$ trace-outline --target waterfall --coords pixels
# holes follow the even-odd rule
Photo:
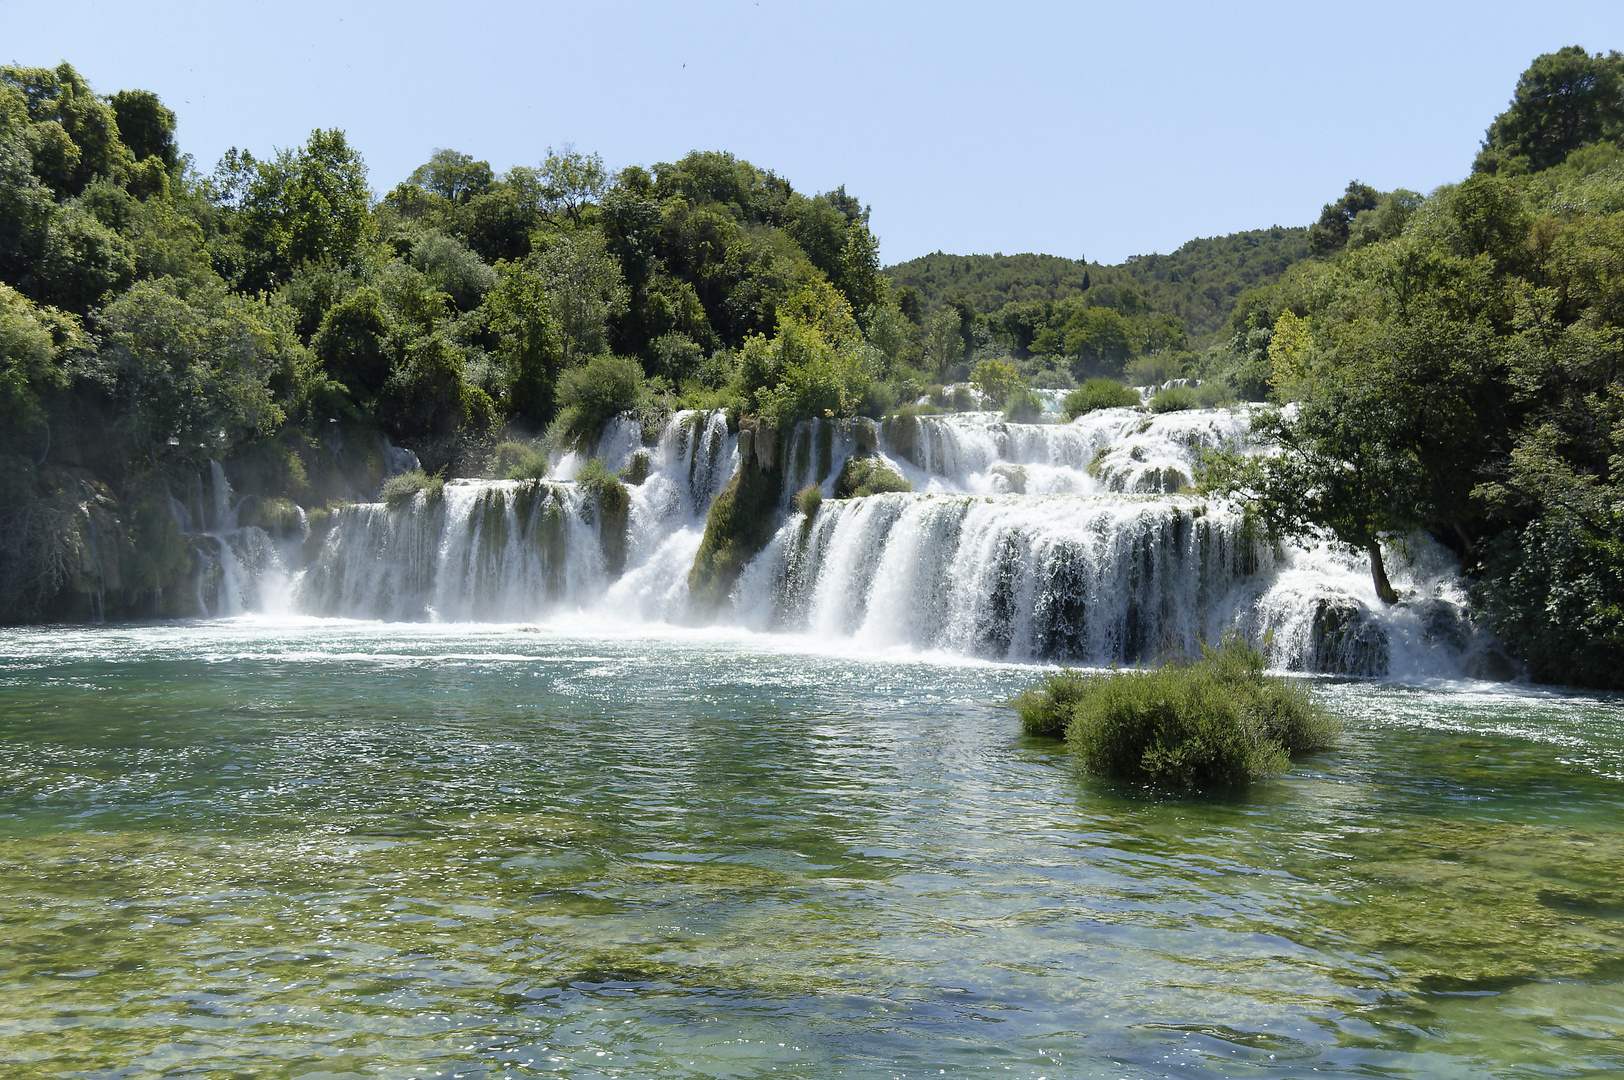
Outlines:
[[[879,648],[904,646],[1013,660],[1061,660],[1099,663],[1148,661],[1197,651],[1202,640],[1216,640],[1234,620],[1233,602],[1239,583],[1273,565],[1274,555],[1233,512],[1204,513],[1194,500],[1102,499],[1079,496],[915,496],[891,494],[825,505],[809,528],[799,519],[789,522],[740,581],[740,608],[755,627],[849,637]]]
[[[1422,537],[1388,553],[1390,573],[1405,600],[1391,609],[1377,601],[1364,560],[1327,544],[1275,544],[1228,503],[1200,498],[1191,489],[1200,454],[1213,450],[1268,451],[1248,444],[1249,409],[1194,410],[1154,415],[1130,407],[1095,411],[1071,422],[1020,424],[989,412],[937,413],[923,407],[879,421],[811,419],[776,437],[776,462],[782,478],[779,519],[769,544],[743,568],[721,620],[755,632],[797,634],[841,648],[935,652],[1010,661],[1145,663],[1193,653],[1233,629],[1259,645],[1278,668],[1365,676],[1482,674],[1494,647],[1471,621],[1464,587],[1447,552]],[[216,613],[255,610],[394,620],[529,621],[577,613],[620,623],[692,622],[687,584],[711,504],[740,466],[739,439],[720,410],[678,412],[652,433],[631,415],[612,420],[592,452],[557,455],[547,480],[449,481],[435,499],[421,491],[404,505],[356,504],[337,509],[303,546],[236,523],[238,511],[216,466],[206,516],[218,553]],[[851,456],[871,455],[910,482],[911,492],[833,499],[836,476]],[[626,480],[626,500],[607,506],[574,479],[587,457],[595,457]],[[796,508],[795,493],[812,484],[825,498],[811,521]]]

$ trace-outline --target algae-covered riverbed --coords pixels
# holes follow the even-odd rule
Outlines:
[[[1415,687],[1325,681],[1316,691],[1345,717],[1342,743],[1239,797],[1155,801],[1078,775],[1055,746],[1026,739],[1002,701],[1034,678],[1033,669],[798,654],[759,637],[591,636],[513,628],[242,622],[0,633],[0,1067],[6,1077],[1015,1077],[1596,1076],[1624,1072],[1624,703],[1481,683]]]

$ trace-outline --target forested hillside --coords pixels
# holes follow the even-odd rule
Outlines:
[[[923,311],[931,313],[960,297],[978,313],[996,320],[1009,304],[1048,304],[1077,299],[1092,299],[1097,306],[1120,307],[1129,289],[1136,290],[1141,304],[1150,310],[1178,316],[1192,340],[1206,337],[1223,328],[1238,297],[1246,289],[1269,283],[1310,253],[1308,229],[1276,227],[1190,241],[1169,255],[1138,255],[1119,265],[1105,265],[1041,254],[951,256],[939,252],[887,267],[885,273],[895,285],[917,290]]]

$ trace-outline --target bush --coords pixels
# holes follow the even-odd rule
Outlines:
[[[1328,745],[1336,737],[1336,722],[1312,700],[1305,684],[1263,674],[1263,656],[1236,635],[1229,635],[1218,649],[1205,649],[1198,661],[1170,664],[1156,670],[1083,677],[1068,671],[1015,699],[1025,728],[1035,734],[1052,734],[1064,719],[1066,744],[1088,770],[1099,775],[1186,790],[1232,787],[1284,771],[1291,756]]]
[[[1085,381],[1082,386],[1068,394],[1063,403],[1063,409],[1068,420],[1073,420],[1082,415],[1100,409],[1138,406],[1141,402],[1138,391],[1116,380],[1107,378],[1096,378]]]
[[[1021,692],[1012,702],[1022,722],[1023,730],[1029,735],[1063,739],[1076,704],[1081,698],[1091,677],[1068,668],[1057,674],[1049,676],[1040,684]]]
[[[796,503],[799,510],[809,522],[819,511],[823,498],[821,488],[815,484],[808,484],[797,494]]]
[[[836,479],[834,490],[835,497],[843,499],[889,492],[907,492],[912,490],[911,484],[876,456],[853,456],[848,458]]]
[[[602,499],[606,496],[612,501],[619,501],[627,498],[624,484],[614,473],[610,472],[601,458],[591,458],[581,464],[577,470],[574,480],[578,487],[595,498]]]
[[[1007,359],[990,358],[981,361],[972,372],[971,380],[981,392],[985,401],[993,407],[1002,407],[1015,392],[1024,388],[1016,366]]]
[[[1006,420],[1018,423],[1035,423],[1041,420],[1044,411],[1042,399],[1030,389],[1021,387],[1010,394],[1006,401],[1004,416]]]
[[[1202,407],[1196,389],[1183,385],[1165,387],[1153,395],[1149,403],[1149,407],[1153,413],[1163,413],[1196,409]]]
[[[410,471],[385,479],[380,491],[380,501],[392,508],[400,508],[412,501],[418,492],[423,492],[428,501],[438,500],[443,493],[444,479],[438,475],[428,475],[421,471]]]
[[[636,359],[603,354],[565,372],[560,378],[558,387],[559,431],[566,441],[580,450],[588,450],[600,437],[607,422],[621,413],[636,409],[644,397],[644,372]]]
[[[1180,378],[1184,373],[1178,359],[1167,351],[1159,351],[1140,356],[1128,362],[1125,368],[1125,375],[1134,386],[1159,386],[1171,380]]]
[[[544,452],[527,443],[509,440],[499,443],[492,455],[492,470],[497,476],[517,480],[546,478],[549,468],[548,458]]]
[[[1200,408],[1219,408],[1237,404],[1238,398],[1234,389],[1225,382],[1208,381],[1196,386],[1195,394]]]

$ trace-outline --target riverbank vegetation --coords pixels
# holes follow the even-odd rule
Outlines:
[[[1296,265],[1276,283],[1245,296],[1232,317],[1232,343],[1212,356],[1215,377],[1246,385],[1266,380],[1270,400],[1294,408],[1261,415],[1256,433],[1282,448],[1277,456],[1212,459],[1204,480],[1208,489],[1241,498],[1278,535],[1327,534],[1368,555],[1377,594],[1390,604],[1399,598],[1386,573],[1382,549],[1420,530],[1456,551],[1471,579],[1478,612],[1538,679],[1614,688],[1624,686],[1624,387],[1624,57],[1569,48],[1538,58],[1520,80],[1510,108],[1492,123],[1470,177],[1422,198],[1408,192],[1376,193],[1354,186],[1324,213],[1319,229],[1322,257]]]
[[[1063,739],[1085,768],[1097,775],[1176,790],[1211,790],[1237,786],[1284,772],[1293,756],[1330,745],[1337,733],[1336,721],[1313,701],[1305,682],[1265,675],[1263,655],[1233,635],[1195,660],[1173,662],[1151,670],[1085,674],[1067,669],[1017,696],[1013,704],[1028,735]]]

